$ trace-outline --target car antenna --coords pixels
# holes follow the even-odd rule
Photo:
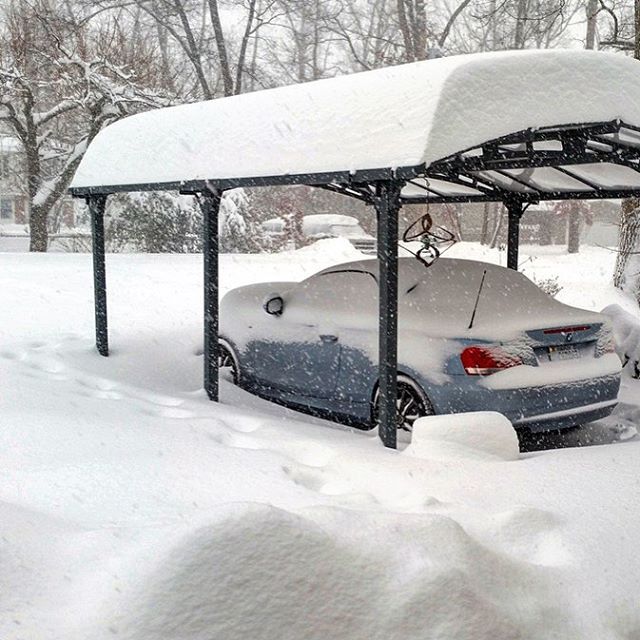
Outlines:
[[[477,295],[468,329],[472,328],[480,298],[484,283],[487,272],[487,269],[484,269]]]

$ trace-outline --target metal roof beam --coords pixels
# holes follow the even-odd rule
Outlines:
[[[562,167],[553,167],[553,169],[577,181],[594,190],[599,191],[603,188],[599,185],[579,176],[573,172],[566,169]]]

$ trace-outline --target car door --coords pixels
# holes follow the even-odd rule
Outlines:
[[[365,279],[374,282],[370,274],[348,271],[336,271],[316,275],[299,284],[286,295],[283,312],[268,343],[263,344],[262,355],[255,362],[256,373],[263,380],[285,392],[305,397],[326,398],[333,397],[338,382],[342,345],[340,335],[346,318],[358,313],[353,304],[353,296]]]

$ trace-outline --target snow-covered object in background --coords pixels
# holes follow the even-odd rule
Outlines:
[[[302,229],[304,236],[309,238],[338,237],[345,237],[353,244],[356,249],[365,252],[373,252],[376,246],[376,242],[375,238],[365,232],[357,218],[351,216],[335,214],[313,214],[303,216],[302,221]]]
[[[370,252],[374,250],[376,245],[376,239],[365,232],[357,218],[351,216],[336,214],[309,214],[302,217],[302,233],[305,238],[313,240],[332,238],[346,238],[357,250]],[[263,233],[276,237],[282,236],[285,232],[286,226],[285,220],[279,216],[264,221],[261,225]]]
[[[466,458],[504,460],[518,460],[520,453],[518,439],[511,423],[503,414],[490,411],[480,411],[451,415],[422,417],[414,423],[411,441],[404,453],[413,457],[429,459],[440,458]]]
[[[634,377],[640,377],[640,318],[626,311],[617,304],[606,306],[601,312],[610,317],[613,327],[613,331],[616,344],[616,351],[624,363],[630,363],[631,367],[631,372]]]
[[[539,50],[465,55],[414,63],[313,82],[152,111],[125,118],[101,131],[90,145],[74,177],[72,188],[151,183],[173,183],[197,179],[245,178],[428,165],[437,160],[489,140],[528,128],[619,119],[640,126],[640,75],[637,61],[618,55],[583,51]]]
[[[309,236],[332,233],[337,227],[343,232],[339,235],[349,236],[347,235],[364,235],[364,231],[360,226],[359,222],[355,217],[351,216],[335,214],[313,214],[303,216],[302,223],[303,233]]]

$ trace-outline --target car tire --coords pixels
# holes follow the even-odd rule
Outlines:
[[[218,365],[220,372],[225,369],[229,371],[233,384],[239,385],[240,381],[240,370],[237,356],[229,344],[220,340],[219,344],[218,357]]]
[[[397,380],[397,387],[398,393],[397,397],[398,419],[398,429],[399,435],[405,435],[410,438],[413,424],[417,418],[436,414],[432,404],[422,389],[414,380],[407,376],[403,375],[398,375]],[[378,426],[378,417],[379,387],[376,387],[372,404],[372,422],[373,426]],[[407,419],[400,422],[400,414]]]

